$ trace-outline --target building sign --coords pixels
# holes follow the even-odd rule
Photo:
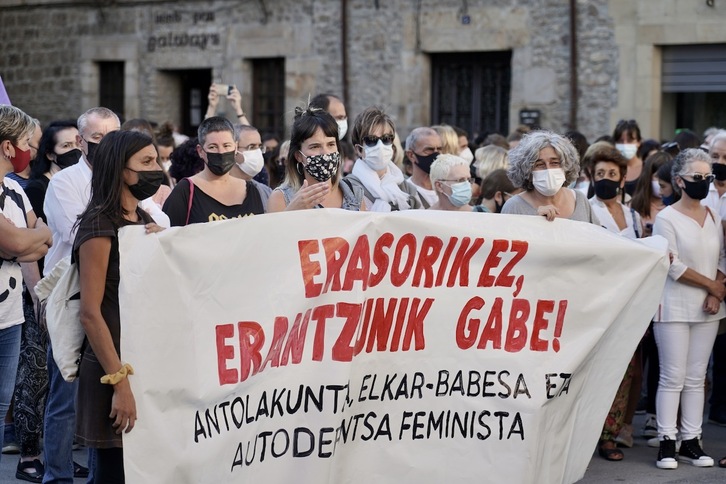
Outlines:
[[[215,12],[211,11],[188,12],[175,11],[167,13],[163,12],[154,14],[154,23],[155,33],[149,36],[147,44],[147,52],[154,52],[162,50],[178,50],[187,49],[206,50],[220,45],[220,34],[216,31],[215,18]],[[214,27],[214,32],[205,32],[205,27]],[[167,31],[169,27],[174,30]]]

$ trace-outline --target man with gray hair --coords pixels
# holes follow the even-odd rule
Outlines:
[[[97,146],[106,134],[120,129],[120,120],[114,112],[104,107],[95,107],[82,114],[78,119],[77,143],[81,146],[82,156],[79,162],[59,172],[52,177],[49,183],[44,203],[44,210],[55,242],[45,259],[44,275],[48,275],[59,261],[70,254],[75,236],[75,223],[78,217],[85,209],[90,198],[90,188],[94,158]],[[52,345],[49,345],[47,359],[49,382],[49,391],[45,415],[44,436],[45,471],[43,483],[72,482],[74,477],[84,477],[88,475],[88,470],[73,462],[72,457],[73,438],[75,433],[75,402],[78,386],[77,380],[73,382],[65,382],[53,358]]]
[[[413,129],[406,139],[406,149],[405,154],[407,158],[412,164],[413,170],[412,176],[405,181],[416,188],[422,203],[425,209],[438,202],[438,196],[432,185],[429,174],[430,174],[431,165],[442,151],[442,140],[436,131],[428,127],[421,127]]]

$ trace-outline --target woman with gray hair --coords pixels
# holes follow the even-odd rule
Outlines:
[[[503,214],[541,215],[552,221],[557,217],[593,223],[599,225],[599,221],[592,211],[590,204],[583,193],[565,187],[577,179],[580,169],[577,152],[569,140],[564,137],[549,131],[534,131],[525,136],[515,148],[509,152],[509,166],[507,174],[515,187],[523,188],[523,192],[509,199],[501,210]]]
[[[699,149],[685,149],[674,159],[672,170],[673,189],[682,192],[681,199],[658,213],[653,228],[653,234],[663,236],[667,241],[672,261],[659,308],[653,326],[660,359],[660,374],[656,399],[657,424],[660,447],[656,463],[659,469],[676,469],[680,460],[698,467],[709,467],[715,465],[713,459],[705,454],[700,445],[704,404],[704,382],[710,355],[717,333],[720,319],[726,315],[726,311],[722,302],[726,293],[724,282],[726,271],[726,257],[724,253],[724,237],[719,216],[701,203],[708,193],[713,177],[710,156]],[[676,461],[676,435],[679,429],[682,441]],[[680,402],[681,426],[676,428]]]

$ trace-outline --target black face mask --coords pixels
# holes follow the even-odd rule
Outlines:
[[[726,180],[726,164],[717,163],[713,163],[712,166],[712,171],[714,175],[716,180],[722,181]]]
[[[616,197],[620,190],[620,182],[615,181],[607,179],[603,179],[595,182],[594,187],[595,194],[599,199],[604,200],[610,200]]]
[[[137,200],[142,201],[154,195],[158,190],[164,179],[164,174],[162,170],[146,171],[139,171],[128,168],[127,169],[136,173],[137,173],[138,179],[137,183],[133,185],[128,185],[130,192]]]
[[[698,182],[694,181],[688,181],[682,178],[682,180],[684,183],[683,191],[693,200],[701,200],[705,198],[708,194],[710,184],[707,180],[703,180]]]
[[[86,154],[86,158],[88,162],[92,167],[94,163],[94,161],[95,153],[98,147],[98,143],[96,143],[90,142],[86,140],[86,141],[88,148],[88,153]]]
[[[276,161],[274,165],[274,171],[276,176],[278,180],[283,180],[285,176],[286,167],[284,162],[280,162]]]
[[[82,154],[81,150],[77,149],[73,149],[65,153],[58,155],[57,153],[55,163],[62,169],[69,167],[75,164],[79,161]]]
[[[235,158],[235,151],[232,151],[224,153],[214,153],[206,152],[207,156],[207,165],[212,173],[217,176],[222,176],[230,171],[236,163]]]
[[[430,173],[431,165],[439,155],[439,152],[435,152],[427,156],[417,154],[414,152],[415,155],[418,161],[417,166],[421,169],[428,174]]]

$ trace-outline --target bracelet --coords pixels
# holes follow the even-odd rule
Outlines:
[[[133,375],[134,371],[130,364],[125,363],[119,371],[114,374],[108,374],[101,377],[100,381],[102,384],[106,384],[115,385],[125,378],[129,375]]]
[[[240,118],[246,117],[245,113],[243,111],[241,114],[237,114],[237,117]]]

